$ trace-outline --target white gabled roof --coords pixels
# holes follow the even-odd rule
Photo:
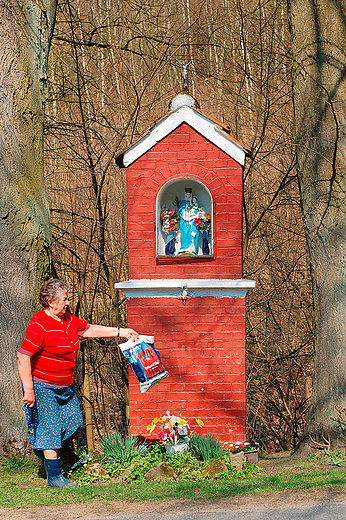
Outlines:
[[[195,102],[193,98],[186,94],[178,94],[172,101],[170,111],[172,112],[159,121],[142,139],[123,154],[122,159],[122,165],[126,167],[130,165],[183,123],[186,123],[240,164],[244,166],[245,158],[245,151],[241,144],[231,138],[227,131],[227,127],[221,122],[195,108]]]

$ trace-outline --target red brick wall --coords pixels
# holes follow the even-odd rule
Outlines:
[[[196,431],[200,434],[209,432],[218,436],[221,441],[245,441],[246,432],[245,345],[245,298],[227,298],[199,297],[188,299],[185,304],[178,298],[131,298],[128,303],[128,324],[143,334],[155,335],[155,345],[159,351],[163,363],[170,376],[142,395],[139,390],[139,384],[130,369],[130,430],[133,435],[147,435],[146,428],[153,418],[163,414],[168,410],[173,414],[180,415],[189,420],[191,426],[196,425],[195,419],[200,417],[206,425],[202,428],[196,427]]]
[[[184,123],[127,168],[128,232],[129,262],[129,279],[152,278],[220,278],[237,279],[242,277],[242,167],[235,161],[185,123]],[[174,259],[156,260],[156,198],[161,188],[166,182],[182,176],[192,177],[201,182],[208,188],[213,198],[214,208],[214,258],[210,260],[203,259],[197,263],[195,259]]]

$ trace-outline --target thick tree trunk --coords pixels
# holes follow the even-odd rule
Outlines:
[[[24,450],[27,436],[25,427],[21,391],[16,365],[16,352],[23,339],[27,324],[37,307],[38,286],[50,272],[50,221],[43,181],[42,146],[43,124],[42,93],[45,87],[48,50],[55,18],[56,0],[37,1],[33,0],[0,0],[0,213],[0,404],[0,453]]]
[[[346,408],[346,175],[345,171],[346,157],[346,81],[346,0],[331,2],[324,0],[288,0],[292,41],[293,67],[293,82],[298,168],[301,202],[310,257],[313,288],[315,323],[315,366],[313,391],[306,433],[312,437],[324,432],[324,438],[338,436],[337,413],[335,405],[341,409]]]

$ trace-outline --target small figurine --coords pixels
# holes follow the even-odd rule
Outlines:
[[[183,69],[182,76],[183,74],[184,86],[184,90],[187,90],[188,88],[188,69],[187,71],[188,66],[193,62],[189,60],[188,64],[185,60],[181,62],[177,59],[178,62],[182,65]]]

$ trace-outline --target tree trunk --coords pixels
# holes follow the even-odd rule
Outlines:
[[[346,0],[331,2],[324,0],[288,0],[293,58],[293,92],[295,112],[296,145],[301,203],[310,258],[313,290],[315,325],[315,364],[313,390],[305,437],[323,434],[325,439],[339,437],[340,427],[337,422],[338,415],[335,405],[340,409],[346,408],[346,201],[346,177],[345,173],[346,151],[346,84],[345,80],[346,68]]]
[[[50,273],[50,220],[43,180],[42,145],[43,129],[43,92],[45,87],[48,52],[54,23],[57,0],[17,0],[0,0],[0,214],[0,354],[1,358],[0,379],[0,453],[23,451],[28,442],[24,420],[22,397],[16,365],[16,352],[24,337],[26,327],[38,304],[37,297],[40,284]]]

